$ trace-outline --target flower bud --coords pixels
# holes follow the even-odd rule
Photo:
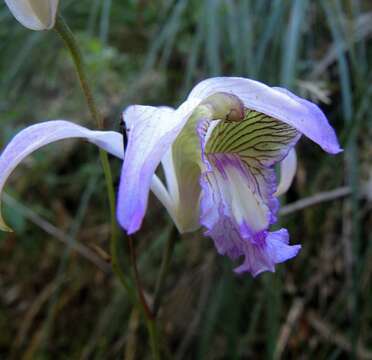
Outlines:
[[[14,16],[23,26],[32,30],[46,30],[50,29],[54,27],[55,21],[59,0],[5,0],[7,5]]]

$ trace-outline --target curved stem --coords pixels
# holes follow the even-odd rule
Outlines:
[[[62,39],[66,47],[69,51],[75,66],[76,71],[79,79],[80,84],[82,89],[90,112],[96,124],[99,129],[103,129],[103,118],[98,110],[93,97],[87,78],[85,70],[84,65],[83,57],[77,42],[71,30],[61,15],[58,15],[56,21],[54,29],[59,35]]]
[[[76,40],[72,32],[60,14],[56,19],[56,23],[54,29],[62,39],[72,58],[83,93],[91,115],[98,129],[103,129],[103,119],[96,105],[85,71],[83,57]],[[134,292],[133,291],[125,275],[121,269],[118,261],[117,242],[119,234],[116,219],[115,191],[114,189],[112,175],[107,153],[104,150],[100,149],[100,159],[105,177],[106,186],[108,197],[110,210],[111,224],[111,242],[110,247],[112,258],[112,265],[114,273],[116,274],[122,284],[130,294]]]
[[[161,266],[159,274],[156,285],[154,298],[153,309],[153,313],[155,317],[160,307],[162,298],[164,285],[167,273],[168,273],[170,261],[173,254],[175,244],[178,233],[178,229],[174,226],[170,232],[169,236],[165,245],[162,260]]]

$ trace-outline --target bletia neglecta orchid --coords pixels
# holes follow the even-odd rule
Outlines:
[[[249,272],[254,276],[266,271],[275,271],[275,265],[294,257],[300,249],[300,245],[289,245],[289,236],[286,228],[271,232],[269,227],[276,222],[279,205],[277,197],[290,187],[296,168],[296,158],[294,147],[303,134],[332,155],[341,151],[335,132],[318,106],[297,96],[285,89],[272,87],[250,79],[234,77],[221,77],[204,80],[195,86],[185,101],[177,108],[136,105],[129,106],[123,114],[128,132],[128,142],[124,157],[123,138],[120,133],[111,131],[93,131],[64,120],[57,120],[36,124],[21,131],[9,144],[0,156],[0,194],[12,170],[29,154],[39,148],[52,142],[69,138],[83,138],[124,160],[118,194],[117,217],[121,226],[130,234],[139,230],[147,208],[150,188],[168,211],[180,233],[193,231],[201,227],[205,228],[205,234],[213,239],[218,252],[233,259],[243,258],[242,264],[235,269],[236,273]],[[164,169],[165,180],[164,184],[155,173],[160,164]],[[274,165],[281,164],[281,178],[278,185]],[[2,218],[0,212],[0,227],[4,230],[9,230]]]

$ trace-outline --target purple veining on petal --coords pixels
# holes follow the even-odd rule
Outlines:
[[[246,179],[246,184],[243,185],[250,187],[253,193],[259,193],[260,196],[266,200],[267,205],[270,210],[269,214],[268,223],[273,225],[277,220],[277,214],[280,205],[278,199],[274,196],[277,186],[277,181],[274,169],[270,168],[269,166],[265,166],[265,186],[263,187],[258,185],[257,180],[253,174],[246,167],[237,154],[209,154],[206,160],[209,165],[212,172],[215,167],[227,182],[228,180],[228,176],[226,172],[227,168],[233,167],[241,173],[242,177]],[[246,224],[242,224],[242,226],[249,226]],[[261,192],[267,190],[263,193]]]
[[[204,120],[199,122],[196,130],[199,135],[202,152],[202,157],[205,167],[200,179],[200,184],[202,189],[200,222],[206,228],[205,235],[212,238],[219,254],[228,256],[234,260],[244,256],[243,263],[235,269],[236,273],[250,272],[254,277],[265,271],[275,272],[275,264],[285,261],[296,256],[301,247],[300,245],[288,246],[288,231],[283,229],[271,233],[266,229],[255,233],[246,221],[239,224],[233,216],[231,207],[226,200],[222,189],[217,179],[216,172],[220,172],[220,177],[225,181],[229,180],[226,170],[229,166],[233,166],[240,171],[247,177],[247,170],[242,164],[238,157],[231,154],[205,155],[205,138],[210,122]],[[276,214],[279,205],[277,200],[273,195],[276,189],[275,173],[271,168],[268,177],[273,181],[268,186],[270,214],[269,225],[276,221]]]

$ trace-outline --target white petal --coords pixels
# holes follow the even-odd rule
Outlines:
[[[173,159],[173,153],[171,147],[165,154],[163,157],[161,161],[165,177],[167,187],[168,191],[174,202],[174,203],[178,204],[179,202],[179,190]]]
[[[153,175],[151,182],[151,190],[154,194],[164,206],[165,207],[176,226],[179,231],[182,232],[182,228],[180,226],[178,222],[177,213],[177,204],[170,195],[170,194],[167,190],[164,185],[159,178],[155,175]]]
[[[95,144],[115,156],[123,159],[123,142],[121,134],[113,131],[93,131],[67,121],[61,120],[55,120],[41,123],[31,126],[18,133],[7,146],[0,156],[0,197],[7,179],[16,166],[25,158],[34,151],[46,145],[59,140],[70,138],[83,138]],[[10,230],[4,222],[0,210],[0,229],[5,230]]]
[[[217,171],[214,171],[215,176],[219,185],[221,194],[224,194],[226,203],[228,203],[235,221],[240,225],[246,223],[254,233],[267,229],[270,218],[270,209],[266,202],[264,197],[258,195],[258,193],[251,184],[254,176],[249,173],[248,170],[244,171],[241,164],[235,165],[233,160],[230,164],[227,160],[223,168],[224,176]],[[261,188],[265,186],[264,181],[262,181]],[[234,160],[238,163],[239,160]],[[261,182],[261,179],[256,180]]]
[[[292,183],[293,180],[296,172],[297,164],[297,159],[296,152],[294,148],[292,148],[288,154],[282,161],[280,164],[280,180],[276,193],[273,195],[278,196],[279,196],[287,192]]]
[[[197,105],[201,101],[195,99],[183,103],[176,111],[169,108],[160,108],[149,106],[134,105],[127,108],[123,114],[125,123],[128,130],[128,144],[120,182],[117,213],[119,222],[123,228],[132,233],[139,229],[147,206],[148,196],[153,175],[162,158],[169,149]]]
[[[59,0],[5,0],[5,1],[15,18],[24,26],[32,30],[45,30],[53,28],[54,26]]]

